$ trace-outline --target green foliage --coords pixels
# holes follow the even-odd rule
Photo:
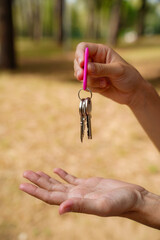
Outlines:
[[[93,35],[94,39],[90,39],[93,41],[99,36],[102,36],[102,41],[106,39],[108,31],[110,27],[110,13],[115,1],[113,0],[95,0],[92,2],[84,0],[75,0],[74,2],[70,2],[66,0],[65,13],[68,17],[65,17],[65,21],[71,21],[69,22],[65,22],[64,26],[67,37],[71,37],[73,39],[79,39],[86,38],[89,28],[88,22],[90,11],[90,3],[92,3],[92,9],[94,5],[94,26],[93,32],[95,32]],[[30,0],[15,0],[13,7],[14,19],[16,34],[18,36],[31,36],[32,21],[30,19],[34,6],[34,1]],[[42,35],[44,37],[52,37],[56,34],[58,27],[56,19],[56,0],[38,0],[41,5],[40,9],[41,13]],[[142,0],[123,0],[122,11],[121,23],[120,28],[120,33],[121,37],[127,31],[137,30],[138,18],[138,12],[140,8]],[[147,5],[147,9],[145,25],[145,33],[150,34],[160,34],[160,4],[158,1],[153,3],[152,1],[148,1]]]
[[[145,32],[148,34],[160,34],[160,3],[156,3],[158,4],[151,4],[149,5],[149,9],[146,19],[146,25]]]
[[[130,29],[130,30],[134,28],[137,23],[137,10],[134,5],[131,4],[131,3],[127,1],[123,1],[122,19],[122,30],[125,30],[123,31]]]
[[[43,16],[42,14],[43,18],[42,20],[43,26],[43,35],[46,36],[51,36],[53,35],[54,27],[55,27],[54,25],[54,21],[53,17],[54,13],[54,2],[49,0],[45,0],[43,3]]]

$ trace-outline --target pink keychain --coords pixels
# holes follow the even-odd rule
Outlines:
[[[87,88],[87,73],[88,69],[87,71],[88,64],[89,52],[88,46],[85,50],[84,66],[84,70],[83,83],[83,90],[86,90]]]

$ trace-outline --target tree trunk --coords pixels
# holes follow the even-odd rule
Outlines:
[[[26,6],[25,12],[26,16],[28,20],[27,19],[28,25],[28,32],[31,39],[36,40],[40,40],[43,34],[42,33],[42,25],[41,12],[42,4],[41,0],[27,0],[28,7],[28,9],[26,5],[25,8]]]
[[[12,11],[12,0],[0,0],[0,68],[12,69],[16,67],[15,59],[14,42],[13,24]]]
[[[95,37],[95,2],[92,0],[88,0],[88,11],[89,9],[88,18],[88,24],[87,33],[87,37],[90,39],[94,39]]]
[[[96,19],[96,23],[95,36],[96,40],[100,39],[101,37],[101,14],[100,10],[97,10],[96,16],[97,15]]]
[[[139,37],[144,35],[145,22],[145,18],[147,10],[147,6],[146,2],[147,4],[146,0],[142,0],[141,6],[138,14],[138,27],[137,32]]]
[[[121,19],[122,2],[122,0],[115,0],[113,4],[113,6],[111,12],[110,22],[109,29],[109,37],[108,39],[110,44],[112,45],[116,45],[117,43],[120,27]]]
[[[33,39],[36,40],[40,40],[42,36],[42,30],[41,15],[41,1],[39,0],[38,2],[37,0],[33,2],[33,14],[32,12],[33,16]]]
[[[63,45],[64,39],[64,23],[63,25],[64,10],[65,0],[57,0],[56,12],[57,20],[57,41],[59,45]]]

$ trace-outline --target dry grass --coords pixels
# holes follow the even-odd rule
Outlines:
[[[101,239],[120,240],[136,239],[141,240],[160,239],[160,232],[126,219],[114,218],[102,218],[71,213],[64,216],[59,216],[57,207],[47,205],[19,191],[18,186],[23,181],[22,176],[23,171],[27,169],[42,170],[51,175],[53,167],[62,167],[73,174],[81,177],[98,176],[109,178],[115,178],[142,185],[151,191],[160,194],[159,186],[160,182],[160,159],[159,154],[145,134],[130,111],[127,107],[118,105],[94,93],[93,100],[93,116],[92,120],[93,134],[93,141],[85,140],[85,144],[81,144],[79,138],[79,119],[78,108],[79,102],[77,93],[81,85],[73,80],[72,64],[73,54],[63,54],[63,63],[60,57],[51,57],[43,59],[26,57],[21,59],[21,67],[18,72],[10,73],[1,73],[0,78],[0,171],[1,194],[0,199],[0,240],[44,240],[51,239],[60,240],[64,239],[75,240]],[[118,51],[132,63],[141,70],[143,75],[155,83],[159,92],[160,70],[159,66],[160,58],[160,47],[154,48],[151,56],[151,50],[144,47],[146,55],[142,58],[143,51],[137,48],[131,49],[119,49]]]

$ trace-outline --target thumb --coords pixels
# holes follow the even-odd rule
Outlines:
[[[123,74],[124,70],[124,68],[123,64],[119,63],[111,63],[107,64],[97,63],[89,62],[88,65],[88,75],[94,77],[117,77]]]
[[[74,212],[90,214],[101,216],[105,216],[104,215],[106,211],[106,208],[104,213],[104,205],[102,201],[95,199],[77,198],[73,198],[65,201],[60,205],[59,212],[61,215],[68,212]]]

